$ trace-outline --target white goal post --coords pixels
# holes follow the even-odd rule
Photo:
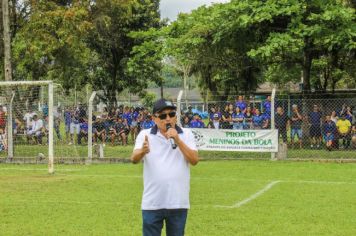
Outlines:
[[[53,97],[53,81],[0,81],[0,89],[5,89],[5,98],[9,101],[7,109],[7,128],[8,158],[10,159],[14,157],[13,146],[13,130],[12,126],[13,118],[12,104],[14,99],[14,95],[13,88],[31,86],[48,86],[48,172],[53,175],[54,171],[54,150],[53,129],[54,125],[53,116],[53,106],[54,102]]]

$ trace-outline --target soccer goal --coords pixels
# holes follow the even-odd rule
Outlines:
[[[50,174],[54,173],[54,151],[53,130],[54,126],[53,111],[53,81],[8,81],[0,83],[0,158],[4,158],[8,162],[16,162],[16,159],[22,159],[22,163],[30,162],[31,158],[38,162],[48,159],[48,171]]]

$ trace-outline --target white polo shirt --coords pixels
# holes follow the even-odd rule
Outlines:
[[[186,209],[190,208],[189,198],[190,182],[190,172],[189,163],[184,157],[178,146],[176,149],[172,149],[170,142],[159,132],[156,125],[150,129],[142,130],[137,137],[134,149],[141,149],[146,135],[148,136],[148,139],[150,151],[143,159],[144,165],[143,173],[144,183],[144,188],[142,200],[142,210],[173,209],[185,208]],[[186,144],[191,150],[197,150],[193,134],[192,134],[191,130],[176,126],[180,140]]]

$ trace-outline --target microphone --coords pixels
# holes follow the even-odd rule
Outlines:
[[[171,142],[172,149],[176,149],[177,148],[177,144],[175,144],[175,142],[173,138],[169,138],[170,144]],[[173,128],[170,126],[172,125],[168,123],[167,125],[166,123],[166,129],[168,132],[168,129]]]

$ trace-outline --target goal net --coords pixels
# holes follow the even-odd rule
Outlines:
[[[48,169],[49,173],[54,173],[54,153],[53,130],[54,124],[53,113],[53,83],[50,81],[12,81],[10,82],[0,82],[0,158],[7,162],[14,163],[19,162],[23,163],[30,162],[39,163],[48,162]]]

